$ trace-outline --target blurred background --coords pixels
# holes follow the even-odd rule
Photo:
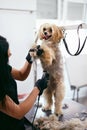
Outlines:
[[[57,24],[55,25],[59,26],[68,26],[68,25],[72,26],[72,30],[66,30],[67,36],[67,43],[69,44],[69,48],[72,53],[76,51],[78,44],[77,29],[73,29],[73,25],[78,25],[82,23],[86,23],[87,25],[87,0],[0,0],[0,35],[1,35],[7,38],[7,39],[10,44],[12,55],[10,59],[10,63],[13,67],[18,68],[22,67],[25,61],[25,58],[35,39],[35,33],[39,28],[40,25],[45,22]],[[32,69],[30,74],[26,80],[22,82],[17,81],[18,85],[18,93],[20,94],[25,93],[29,93],[33,87],[34,85],[35,72],[36,70],[35,66],[32,66]],[[67,75],[66,70],[64,70],[65,81],[66,89],[66,98],[72,98],[72,93]],[[80,36],[81,42],[82,44],[87,34],[87,28],[80,30]],[[66,50],[64,46],[63,41],[61,41],[60,47],[63,57],[68,57],[69,55],[66,51]],[[37,69],[37,78],[39,78],[42,73],[42,69],[39,63],[38,62]],[[83,89],[82,89],[80,93],[80,97],[82,97],[87,96],[87,89],[85,88]],[[82,52],[82,54],[86,54],[87,52],[87,45],[85,45],[85,47]]]

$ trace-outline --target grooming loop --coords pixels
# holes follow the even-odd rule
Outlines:
[[[81,47],[79,32],[79,28],[80,29],[84,28],[87,29],[87,24],[83,23],[82,24],[69,26],[61,27],[64,35],[65,35],[63,39],[64,44],[67,51],[69,55],[74,56],[75,56],[79,55],[82,51],[85,45],[87,38],[87,36],[86,36],[84,41]],[[66,35],[65,30],[71,30],[72,29],[77,29],[78,42],[78,46],[77,51],[73,54],[69,51],[67,42],[66,41]]]

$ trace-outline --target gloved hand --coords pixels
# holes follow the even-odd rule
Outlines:
[[[36,81],[35,86],[36,87],[40,90],[39,96],[42,95],[42,94],[45,88],[46,90],[49,78],[49,75],[46,71],[42,76],[42,78]]]
[[[30,49],[26,57],[26,59],[31,65],[33,63],[33,59],[31,55],[30,54]]]
[[[37,47],[37,56],[41,56],[43,52],[44,52],[42,48],[41,49],[39,44]]]

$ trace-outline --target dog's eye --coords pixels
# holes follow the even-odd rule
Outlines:
[[[43,31],[46,31],[46,28],[43,28]]]
[[[52,32],[52,29],[50,27],[49,31]]]

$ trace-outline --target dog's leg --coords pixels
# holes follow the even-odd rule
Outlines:
[[[56,84],[59,86],[56,87],[54,97],[55,104],[55,108],[54,112],[55,114],[61,116],[59,115],[63,115],[62,110],[62,102],[64,98],[65,92],[64,88],[65,89],[64,85],[62,81],[61,81]]]
[[[52,104],[53,104],[52,97],[52,93],[49,89],[48,87],[44,92],[44,97],[46,101],[46,103],[43,107],[42,110],[47,111],[47,110],[51,110]]]

